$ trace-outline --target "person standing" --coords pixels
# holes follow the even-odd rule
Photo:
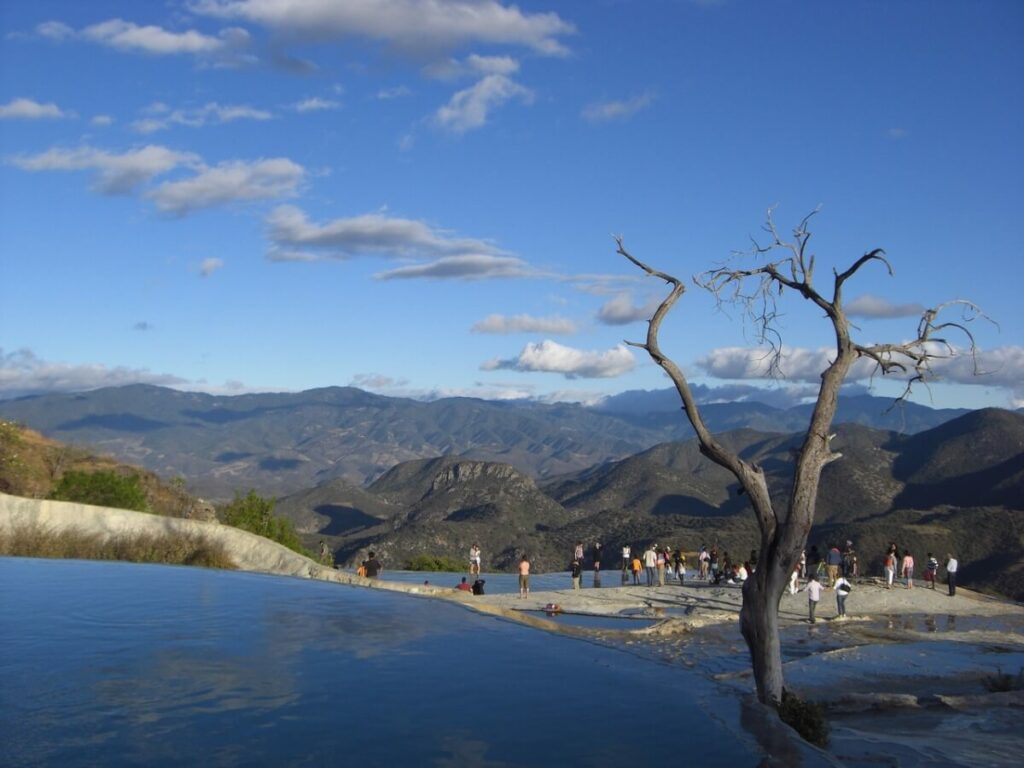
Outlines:
[[[886,589],[891,589],[894,581],[896,566],[896,554],[891,548],[886,554],[884,561],[884,571],[886,583]]]
[[[470,563],[470,575],[479,575],[481,571],[481,551],[478,544],[474,544],[470,549],[469,557]]]
[[[956,595],[956,582],[958,567],[958,561],[951,552],[946,554],[947,560],[945,566],[947,573],[947,579],[949,595],[951,597]]]
[[[638,556],[634,556],[631,562],[631,567],[633,580],[633,584],[639,586],[640,584],[640,574],[643,567],[641,560]]]
[[[851,540],[846,540],[846,548],[843,553],[843,575],[849,579],[857,578],[857,557]]]
[[[789,582],[789,593],[794,596],[798,591],[798,579],[801,572],[801,566],[799,561],[795,566],[791,574]]]
[[[914,559],[909,550],[905,550],[902,559],[902,574],[906,581],[906,589],[913,589]]]
[[[674,553],[674,567],[679,581],[682,586],[685,582],[685,575],[686,561],[685,556],[681,548]]]
[[[707,550],[706,546],[702,545],[698,557],[698,565],[699,573],[698,577],[702,580],[707,581],[709,577],[710,560],[710,556]]]
[[[842,555],[837,545],[832,543],[826,556],[826,568],[828,576],[828,584],[829,588],[833,588],[838,578],[841,565],[842,565]]]
[[[579,560],[582,565],[584,556],[584,550],[582,542],[577,542],[574,550],[573,557],[574,559]]]
[[[924,574],[924,581],[928,584],[930,589],[934,590],[939,565],[938,561],[930,551],[927,555],[927,559]]]
[[[570,570],[572,582],[572,589],[577,590],[581,589],[582,573],[582,567],[579,560],[574,559],[570,566]]]
[[[377,578],[383,570],[381,562],[377,559],[374,551],[370,551],[368,554],[368,559],[362,563],[362,564],[366,578]]]
[[[815,572],[810,572],[808,583],[804,588],[808,593],[809,622],[813,624],[816,622],[815,614],[817,605],[820,599],[822,587]]]
[[[647,586],[650,587],[654,585],[655,574],[655,570],[657,562],[657,556],[654,547],[648,546],[643,555],[643,560],[646,573]]]
[[[600,542],[595,542],[593,550],[593,568],[596,575],[600,570],[603,548]]]
[[[842,618],[846,617],[845,603],[847,597],[852,589],[852,584],[842,575],[837,578],[834,587],[836,595],[838,616]]]
[[[528,597],[529,593],[529,585],[530,563],[525,553],[522,557],[518,567],[519,577],[520,599],[524,599]]]
[[[631,568],[632,558],[630,545],[624,545],[621,550],[622,560],[622,570],[624,573]]]
[[[657,583],[659,587],[665,586],[665,578],[666,558],[664,550],[656,549],[656,557]]]

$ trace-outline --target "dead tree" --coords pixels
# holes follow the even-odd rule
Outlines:
[[[784,240],[777,232],[770,209],[765,227],[769,240],[745,255],[763,258],[768,263],[748,269],[720,267],[693,278],[696,285],[710,291],[718,301],[739,303],[757,327],[760,341],[768,346],[769,368],[778,372],[783,350],[777,319],[777,302],[788,290],[819,307],[835,336],[834,358],[821,374],[821,383],[802,445],[796,455],[789,495],[785,505],[775,506],[762,468],[720,445],[705,423],[682,369],[660,350],[658,335],[663,320],[686,290],[686,285],[674,276],[655,270],[626,251],[622,237],[616,237],[617,252],[649,275],[665,281],[672,288],[650,319],[646,342],[626,342],[645,351],[670,377],[681,399],[686,416],[695,431],[702,455],[733,473],[750,502],[760,530],[759,566],[744,584],[740,629],[749,648],[759,701],[777,707],[782,697],[783,677],[778,618],[779,602],[807,541],[813,523],[820,478],[824,467],[842,456],[831,449],[831,427],[837,408],[839,391],[853,364],[860,359],[872,361],[881,375],[899,373],[906,376],[906,388],[899,399],[905,398],[914,384],[932,379],[931,361],[958,353],[945,334],[952,331],[963,335],[967,342],[966,353],[976,360],[975,339],[964,324],[983,315],[973,304],[958,300],[924,312],[913,340],[901,343],[864,345],[854,341],[842,301],[845,283],[867,265],[882,264],[892,275],[892,269],[881,248],[865,253],[843,272],[833,271],[830,297],[819,291],[814,282],[815,257],[808,251],[809,221],[816,211],[806,216],[794,230],[792,240]],[[965,310],[962,322],[939,322],[941,312],[957,304]]]

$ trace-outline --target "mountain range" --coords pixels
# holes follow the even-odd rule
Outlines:
[[[323,538],[343,564],[351,564],[375,548],[389,567],[402,567],[418,553],[463,558],[475,542],[485,550],[485,570],[508,570],[526,552],[539,572],[564,569],[575,542],[605,544],[605,567],[618,565],[620,547],[662,543],[692,551],[716,543],[740,559],[758,544],[756,524],[731,474],[703,458],[694,439],[673,439],[684,432],[678,410],[652,410],[650,393],[593,408],[456,399],[424,403],[338,388],[285,395],[209,396],[142,385],[71,395],[51,395],[0,402],[0,417],[20,421],[52,437],[68,438],[144,466],[169,479],[181,477],[191,489],[208,488],[224,496],[251,487],[278,497],[277,512],[291,519],[311,549]],[[856,398],[842,402],[833,446],[843,457],[824,468],[811,544],[854,541],[865,573],[879,573],[882,554],[890,540],[911,549],[922,565],[927,552],[957,552],[963,564],[962,583],[1024,599],[1024,415],[996,408],[955,413],[907,406],[896,430],[864,422],[894,418],[886,400]],[[778,506],[786,503],[793,457],[803,434],[788,427],[807,415],[754,403],[705,408],[720,441],[764,468]],[[743,424],[743,412],[759,427]]]
[[[148,385],[133,385],[79,393],[38,395],[0,402],[0,417],[17,421],[65,443],[88,446],[170,478],[184,477],[193,491],[213,499],[229,499],[236,490],[254,489],[266,495],[282,496],[338,478],[363,486],[401,462],[447,456],[506,463],[537,479],[550,478],[623,459],[660,443],[692,437],[673,390],[627,392],[608,399],[595,408],[577,404],[447,398],[429,402],[377,395],[349,387],[334,387],[301,392],[223,396],[184,392]],[[932,428],[967,411],[933,409],[910,403],[894,409],[890,399],[861,396],[841,398],[837,421],[909,433]],[[758,402],[708,403],[702,410],[706,422],[716,432],[745,428],[784,433],[804,428],[811,406],[780,409]]]

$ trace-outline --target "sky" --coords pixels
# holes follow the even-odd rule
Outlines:
[[[1003,1],[801,2],[659,0],[507,3],[496,0],[10,0],[0,13],[0,398],[141,382],[221,394],[354,386],[387,395],[591,402],[618,392],[671,385],[642,349],[647,320],[667,288],[616,254],[616,235],[636,257],[690,286],[661,327],[661,344],[708,400],[760,399],[784,406],[812,395],[835,340],[825,316],[791,291],[778,298],[783,377],[768,376],[765,349],[740,306],[719,303],[690,279],[722,265],[757,266],[769,214],[784,242],[809,213],[816,287],[830,297],[832,275],[879,247],[891,265],[868,263],[844,286],[844,304],[859,344],[902,343],[915,337],[922,310],[969,300],[984,313],[968,324],[980,353],[972,360],[968,338],[952,328],[930,386],[916,388],[911,399],[937,407],[1024,407],[1024,317],[1018,300],[1024,273],[1019,247],[1024,197],[1024,4]],[[849,378],[850,390],[897,395],[905,382],[858,365]],[[966,304],[951,304],[942,316],[960,324]]]

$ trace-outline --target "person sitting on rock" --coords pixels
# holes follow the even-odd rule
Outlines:
[[[471,587],[467,580],[467,577],[463,576],[460,583],[457,585],[456,589],[463,591],[471,591]]]

